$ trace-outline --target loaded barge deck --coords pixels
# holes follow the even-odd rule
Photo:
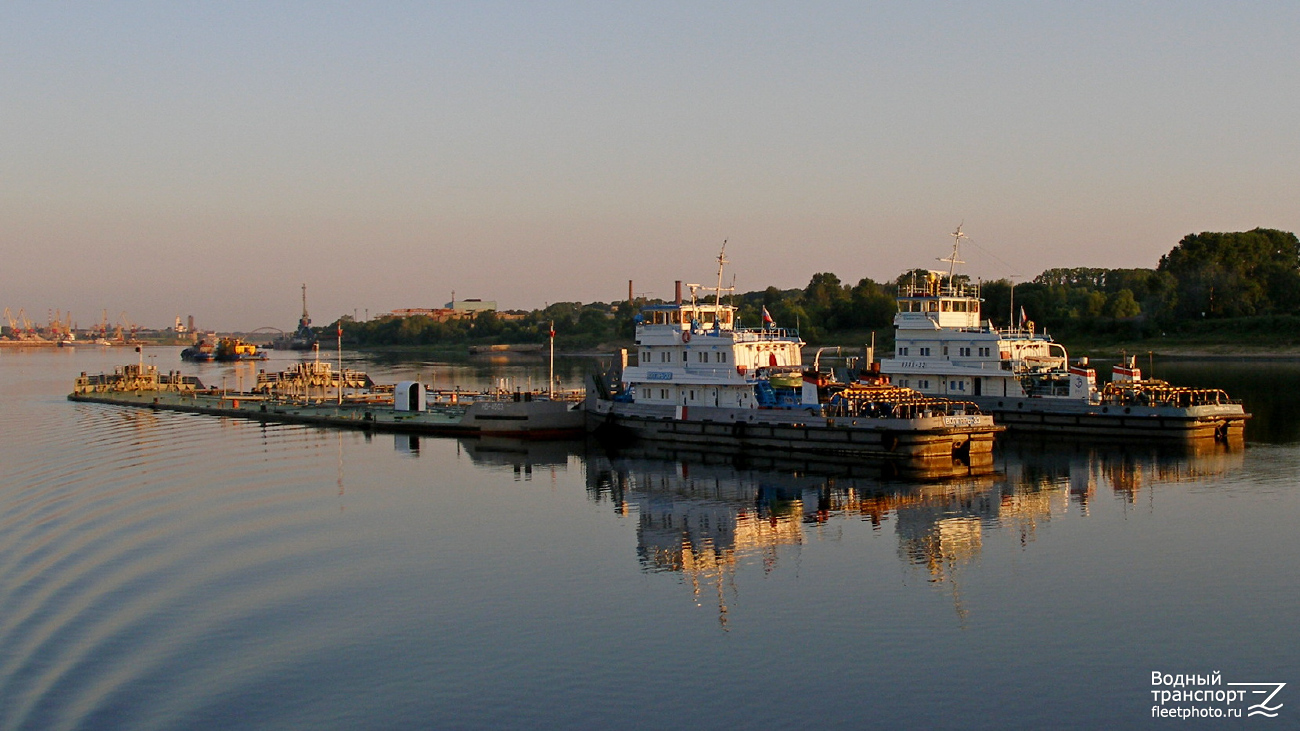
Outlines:
[[[250,419],[257,421],[442,436],[505,436],[527,439],[565,438],[582,435],[584,422],[580,400],[517,392],[489,393],[453,392],[428,401],[428,393],[419,382],[403,382],[390,387],[374,386],[365,375],[345,370],[342,379],[331,373],[327,363],[302,363],[293,371],[259,379],[259,388],[252,392],[234,393],[204,386],[195,376],[158,372],[156,366],[125,365],[110,374],[80,375],[68,399],[72,401]],[[360,392],[328,394],[330,383],[340,384],[344,387],[370,385]]]

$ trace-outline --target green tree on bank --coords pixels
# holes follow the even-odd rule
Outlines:
[[[1214,323],[1241,318],[1270,318],[1249,327],[1300,333],[1300,242],[1293,233],[1259,228],[1246,232],[1188,234],[1151,269],[1059,268],[1046,270],[1030,281],[1014,284],[1006,279],[982,283],[983,317],[1004,328],[1021,312],[1059,337],[1088,336],[1138,338],[1193,331],[1233,332]],[[472,318],[438,321],[426,316],[378,318],[367,323],[342,318],[345,342],[359,346],[451,346],[476,343],[546,343],[553,322],[559,347],[576,350],[632,340],[637,310],[652,301],[625,302],[557,303],[529,312],[479,312]],[[866,277],[849,286],[831,272],[815,273],[803,289],[767,288],[730,297],[742,326],[759,327],[764,308],[781,327],[796,327],[809,344],[856,341],[868,330],[890,332],[899,288],[926,274],[925,269],[905,272],[891,282],[878,283]],[[332,325],[322,329],[323,336],[333,336]]]

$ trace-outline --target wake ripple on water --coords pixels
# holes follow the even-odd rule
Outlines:
[[[335,437],[313,429],[80,404],[66,406],[75,413],[27,426],[46,443],[8,459],[6,485],[0,497],[0,649],[0,728],[140,727],[133,696],[184,697],[171,716],[152,706],[147,722],[166,727],[234,685],[255,682],[280,657],[295,657],[330,635],[312,627],[308,608],[334,571],[355,571],[355,565],[322,560],[333,545],[311,506],[334,482],[332,461],[321,459],[321,450]],[[267,627],[265,617],[298,617],[290,626]]]

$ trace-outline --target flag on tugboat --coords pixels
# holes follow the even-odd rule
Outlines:
[[[765,326],[770,326],[774,325],[774,321],[770,314],[764,305],[762,309],[762,320]]]

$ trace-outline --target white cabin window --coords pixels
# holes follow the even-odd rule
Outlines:
[[[721,352],[717,355],[719,355],[719,362],[724,363],[728,362],[728,354],[725,352]]]
[[[666,401],[669,399],[668,393],[667,389],[660,389],[660,399]]]
[[[908,350],[910,350],[906,347],[898,347],[898,354],[901,356],[905,356],[909,355]]]
[[[971,354],[971,348],[967,347],[959,348],[959,355],[963,357],[969,357]]]
[[[920,357],[930,356],[931,352],[931,348],[927,347],[923,347],[919,348]]]
[[[918,388],[923,390],[925,389],[929,389],[931,383],[926,379],[919,379],[918,382]]]

